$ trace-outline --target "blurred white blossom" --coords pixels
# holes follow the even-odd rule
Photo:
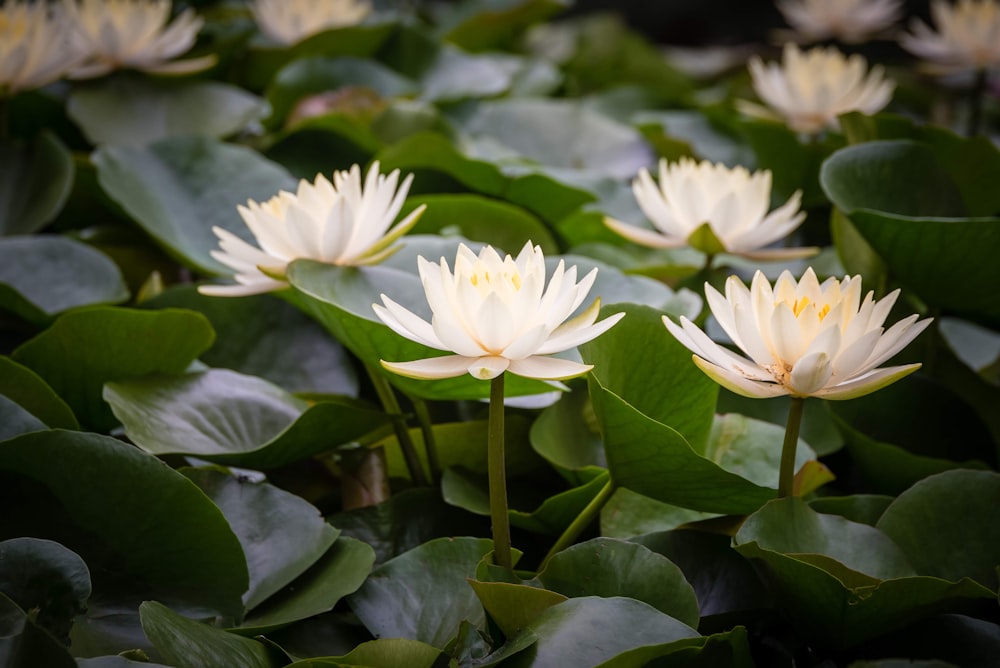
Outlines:
[[[367,0],[254,0],[249,6],[261,31],[272,40],[283,45],[292,45],[312,35],[334,28],[358,24],[372,12],[372,4]]]
[[[803,41],[812,42],[834,38],[846,43],[856,43],[864,41],[873,35],[890,27],[901,18],[902,0],[779,0],[776,5],[784,17]]]
[[[62,6],[22,0],[7,0],[0,8],[0,97],[11,95],[20,91],[39,88],[62,78],[80,59],[83,54],[71,37],[71,28],[64,15]]]
[[[900,40],[902,47],[928,62],[928,69],[936,73],[945,74],[974,70],[983,70],[1000,65],[1000,4],[995,0],[960,0],[954,4],[939,0],[935,0],[930,4],[936,31],[918,19],[914,19],[910,33],[904,34]]]

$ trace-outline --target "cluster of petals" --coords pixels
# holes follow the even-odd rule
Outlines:
[[[805,218],[805,213],[800,211],[801,192],[794,193],[785,204],[769,213],[772,175],[768,170],[750,172],[745,168],[683,158],[673,165],[664,160],[659,162],[659,183],[655,183],[648,170],[642,169],[632,184],[633,192],[639,207],[656,228],[652,231],[607,217],[604,222],[613,230],[634,243],[655,248],[676,248],[691,244],[692,236],[706,223],[725,252],[760,260],[791,259],[815,254],[816,248],[764,249],[768,245],[785,237],[799,226]]]
[[[8,0],[0,6],[0,97],[45,86],[65,76],[80,60],[84,54],[72,37],[72,27],[66,19],[62,6],[23,0]]]
[[[624,313],[615,314],[597,322],[601,300],[596,300],[578,316],[566,320],[584,301],[596,277],[596,267],[577,283],[575,266],[566,269],[561,259],[546,285],[546,267],[542,250],[529,241],[515,258],[508,255],[503,258],[491,246],[485,246],[477,255],[465,245],[459,245],[452,273],[444,257],[438,265],[418,257],[419,274],[433,318],[428,322],[386,296],[381,296],[383,304],[372,305],[376,315],[395,332],[406,338],[438,350],[449,351],[455,354],[407,362],[382,362],[383,366],[394,373],[413,378],[432,379],[455,377],[468,373],[478,379],[492,379],[505,372],[536,379],[560,380],[582,375],[593,367],[570,360],[546,356],[573,348],[602,334],[624,317]]]
[[[983,70],[1000,65],[1000,4],[995,0],[959,0],[954,4],[936,0],[930,4],[936,31],[918,19],[914,19],[910,33],[903,35],[900,41],[904,48],[929,62],[929,69],[944,74],[973,70]]]
[[[861,277],[829,278],[821,284],[810,267],[798,282],[786,270],[772,287],[762,273],[757,272],[749,289],[736,275],[728,278],[724,296],[706,284],[706,295],[711,311],[725,332],[747,357],[741,356],[720,345],[682,316],[679,326],[664,316],[663,322],[676,339],[693,352],[695,363],[719,384],[740,395],[761,398],[786,395],[832,399],[849,399],[873,392],[916,370],[921,364],[876,368],[906,347],[932,320],[910,315],[885,330],[884,323],[900,292],[896,290],[877,302],[871,291],[861,300]]]
[[[765,64],[758,56],[748,62],[754,90],[764,103],[794,131],[815,135],[826,128],[836,128],[839,114],[856,111],[871,115],[884,108],[890,101],[896,84],[884,76],[884,69],[878,65],[868,70],[867,61],[857,53],[847,57],[835,48],[814,48],[804,52],[789,42],[784,48],[782,62]],[[740,107],[747,113],[759,115],[760,111],[755,105],[744,104]]]
[[[777,7],[789,24],[803,41],[812,42],[835,39],[845,43],[860,43],[872,36],[889,28],[900,19],[902,11],[902,0],[778,0]]]
[[[372,4],[367,0],[255,0],[249,5],[260,31],[275,42],[285,45],[292,45],[312,35],[334,28],[355,25],[365,19],[372,11]]]
[[[161,74],[182,74],[202,70],[215,63],[214,56],[178,61],[171,60],[188,51],[194,44],[203,23],[191,8],[182,11],[171,23],[171,0],[64,0],[63,6],[68,19],[74,28],[74,38],[86,57],[69,75],[78,79],[98,77],[118,69],[132,69]]]
[[[236,285],[204,285],[198,289],[204,294],[219,296],[241,296],[269,292],[287,287],[285,275],[288,264],[297,259],[311,259],[331,264],[348,266],[374,264],[386,258],[400,247],[393,243],[415,224],[425,207],[421,206],[390,229],[402,207],[412,180],[410,174],[399,184],[399,169],[382,176],[375,161],[363,181],[359,165],[354,165],[347,171],[334,172],[332,181],[318,174],[313,184],[303,179],[294,194],[285,190],[262,204],[249,199],[246,206],[239,206],[238,211],[260,246],[255,247],[229,231],[218,227],[212,228],[220,240],[221,249],[210,252],[215,259],[235,271]]]

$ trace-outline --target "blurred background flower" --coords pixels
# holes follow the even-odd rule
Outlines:
[[[933,73],[946,74],[974,70],[984,70],[1000,65],[1000,4],[994,0],[960,0],[954,4],[940,0],[936,0],[930,5],[935,29],[915,18],[909,32],[901,36],[900,43],[904,48],[926,61],[926,68]]]
[[[71,38],[71,27],[65,18],[63,6],[22,0],[7,0],[0,8],[0,97],[11,95],[20,91],[39,88],[60,79],[79,61],[83,54],[80,48]]]
[[[902,17],[902,0],[779,0],[776,4],[786,21],[791,25],[800,41],[807,43],[833,39],[846,43],[860,43],[889,28]]]
[[[273,41],[285,45],[292,45],[310,36],[329,29],[357,24],[366,18],[373,10],[372,4],[367,0],[255,0],[249,5],[260,30]]]

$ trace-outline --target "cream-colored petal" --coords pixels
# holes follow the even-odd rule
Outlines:
[[[831,400],[844,400],[856,398],[871,393],[889,385],[914,372],[920,368],[921,364],[917,363],[903,366],[889,367],[875,370],[846,382],[817,391],[813,396]]]
[[[380,360],[382,366],[392,372],[405,377],[430,380],[456,377],[461,376],[468,372],[470,365],[474,363],[476,359],[455,355],[450,355],[441,357],[429,358],[407,362],[391,362]]]
[[[788,388],[776,383],[763,382],[751,380],[739,374],[728,371],[695,355],[692,359],[697,366],[708,376],[727,389],[739,395],[751,398],[769,398],[789,394]]]
[[[404,337],[432,348],[443,350],[448,350],[436,336],[430,324],[382,293],[381,298],[384,305],[373,304],[373,310],[379,319],[394,331]]]
[[[831,356],[825,350],[805,355],[795,363],[789,378],[789,385],[795,395],[800,396],[810,396],[825,386],[832,374]]]
[[[490,380],[498,376],[508,369],[512,362],[504,357],[496,356],[485,356],[475,360],[469,365],[467,370],[469,374],[478,379],[485,380]]]
[[[544,380],[564,380],[580,376],[590,371],[593,366],[559,358],[534,355],[530,357],[511,361],[508,371],[513,374],[529,378]]]

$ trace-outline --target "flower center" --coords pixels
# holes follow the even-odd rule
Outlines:
[[[522,280],[521,275],[517,272],[498,271],[492,272],[487,268],[483,266],[477,266],[469,278],[470,283],[478,289],[480,293],[484,295],[492,291],[493,292],[504,290],[506,286],[512,287],[514,291],[518,291],[522,285]]]
[[[792,305],[792,309],[795,316],[798,317],[801,313],[809,304],[814,303],[807,297],[802,297],[794,302]],[[820,321],[822,321],[831,309],[829,304],[825,304],[822,308],[818,310],[818,316]]]

